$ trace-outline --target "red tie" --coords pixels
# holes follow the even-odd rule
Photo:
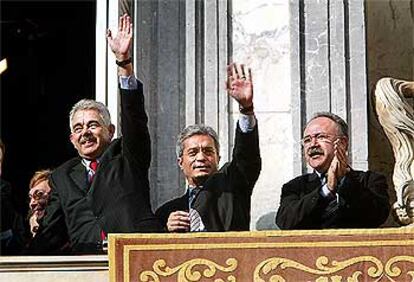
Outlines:
[[[92,161],[91,161],[89,166],[92,171],[89,176],[89,183],[91,183],[92,182],[96,172],[98,165],[98,163],[96,159]]]

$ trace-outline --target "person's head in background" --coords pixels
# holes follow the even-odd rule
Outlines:
[[[33,236],[35,235],[39,226],[38,221],[40,219],[44,216],[46,207],[48,203],[50,196],[51,189],[49,183],[49,177],[52,172],[50,169],[43,169],[35,172],[29,183],[29,207],[30,211],[29,214],[29,218],[30,230]]]

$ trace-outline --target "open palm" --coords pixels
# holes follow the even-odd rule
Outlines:
[[[132,27],[131,18],[126,14],[121,16],[119,22],[118,32],[115,38],[112,37],[112,32],[108,29],[107,36],[108,42],[110,47],[112,51],[115,55],[118,60],[124,60],[128,58],[130,54],[128,54],[130,46],[132,42],[132,34],[133,30]]]
[[[243,65],[238,66],[238,65],[234,63],[227,66],[227,73],[228,77],[227,82],[227,88],[229,95],[233,97],[243,108],[248,108],[252,106],[253,102],[253,85],[251,71],[249,67],[247,75],[246,77],[245,66]]]

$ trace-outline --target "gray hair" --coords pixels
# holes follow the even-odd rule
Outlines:
[[[177,158],[181,157],[183,154],[184,146],[183,144],[185,140],[195,135],[207,135],[211,137],[213,139],[216,151],[219,155],[220,148],[219,139],[217,134],[214,129],[208,126],[196,124],[185,127],[181,132],[180,132],[177,138],[176,147],[176,152]]]
[[[72,107],[69,116],[70,129],[72,130],[73,122],[73,118],[76,112],[82,110],[96,110],[99,114],[103,121],[105,126],[109,126],[111,123],[111,119],[109,111],[107,107],[102,103],[94,100],[88,99],[83,99],[79,101]]]
[[[330,119],[336,123],[341,134],[347,137],[349,136],[348,133],[348,126],[346,122],[340,117],[337,115],[330,112],[318,112],[313,115],[313,116],[308,122],[306,126],[313,120],[320,117],[325,117]]]

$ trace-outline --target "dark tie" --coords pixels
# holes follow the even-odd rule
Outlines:
[[[322,186],[326,184],[327,182],[327,178],[325,173],[321,173],[320,176],[320,181]]]
[[[88,175],[89,179],[89,183],[92,183],[93,180],[98,166],[98,163],[96,159],[91,161],[89,167],[90,167],[90,171]]]
[[[335,222],[338,215],[339,207],[338,198],[337,200],[337,195],[332,194],[327,197],[327,199],[329,202],[327,206],[324,210],[322,214],[322,227],[326,228],[329,227],[335,227]],[[327,183],[327,179],[326,174],[322,173],[320,178],[322,186],[326,184]]]

